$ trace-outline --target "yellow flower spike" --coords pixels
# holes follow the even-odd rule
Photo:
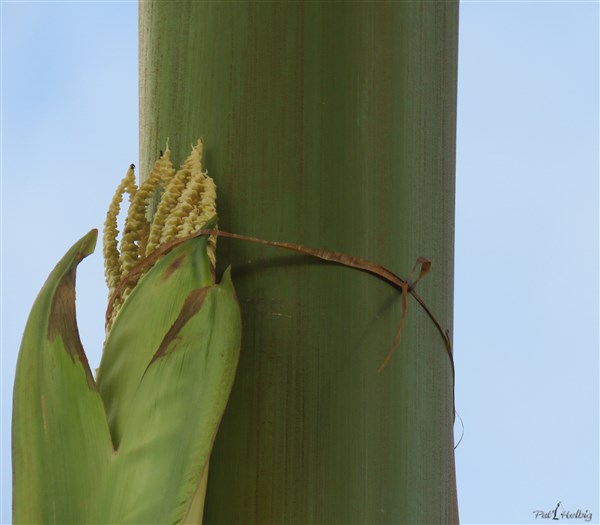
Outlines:
[[[179,169],[166,187],[161,199],[151,227],[148,245],[146,251],[146,255],[148,255],[161,244],[174,238],[175,229],[171,223],[167,226],[167,221],[171,212],[175,207],[181,195],[185,188],[191,174],[189,170]]]
[[[107,285],[109,289],[109,293],[112,293],[122,276],[120,264],[120,257],[117,238],[119,232],[117,226],[117,218],[120,212],[122,199],[125,192],[129,193],[129,200],[131,202],[137,190],[134,170],[135,166],[131,164],[125,176],[120,183],[110,204],[104,224],[103,237],[103,253],[105,264],[105,276]]]
[[[176,238],[179,227],[184,219],[181,213],[181,209],[177,210],[177,207],[191,178],[191,172],[187,169],[180,169],[175,176],[169,189],[171,189],[168,195],[165,193],[165,219],[160,238],[159,244],[163,244]]]
[[[154,250],[148,250],[148,246],[150,242],[151,223],[152,219],[149,215],[149,205],[153,195],[158,191],[162,191],[169,183],[175,174],[175,170],[170,159],[171,153],[167,142],[167,148],[156,163],[156,168],[158,172],[158,182],[153,184],[153,188],[151,187],[147,200],[146,211],[146,217],[147,221],[144,225],[144,230],[141,235],[139,246],[139,256],[142,257]],[[149,178],[146,182],[150,181],[150,176]]]
[[[200,172],[197,176],[200,183],[199,198],[195,201],[195,205],[188,215],[178,236],[186,236],[198,230],[212,217],[216,216],[216,186],[212,178],[208,176],[207,172]],[[215,264],[215,257],[217,236],[212,235],[209,238],[207,247],[209,258],[214,267]]]
[[[157,188],[164,170],[163,164],[171,162],[168,158],[163,161],[163,156],[157,160],[152,170],[150,175],[139,188],[131,204],[125,225],[121,246],[121,269],[123,274],[129,272],[138,261],[145,253],[150,231],[150,224],[146,216],[147,209],[151,198]]]
[[[161,198],[157,206],[156,212],[151,221],[148,239],[144,252],[146,256],[153,252],[159,245],[161,235],[170,206],[171,201],[177,202],[178,194],[177,189],[185,184],[179,180],[174,180],[176,173],[170,158],[171,153],[167,141],[167,146],[163,157],[163,162],[161,166],[161,174],[160,189],[162,192]]]
[[[147,256],[160,245],[182,235],[181,233],[186,219],[200,198],[201,187],[200,180],[193,175],[202,171],[203,142],[201,138],[192,149],[192,151],[179,170],[166,186],[151,226],[148,245],[145,252]]]
[[[216,186],[213,179],[206,175],[203,189],[200,201],[198,219],[194,226],[194,231],[195,231],[202,227],[211,217],[216,216],[216,199],[217,195]],[[209,258],[213,267],[216,265],[216,252],[217,236],[211,235],[208,240],[207,249]]]
[[[187,169],[191,171],[195,169],[202,171],[202,162],[204,150],[204,142],[201,137],[194,146],[192,143],[192,152],[184,162],[181,167],[183,169]]]
[[[173,165],[170,159],[171,155],[171,152],[167,143],[166,149],[160,160],[160,180],[161,190],[163,191],[171,181],[175,174],[175,170]]]
[[[203,225],[207,220],[216,214],[216,204],[217,190],[213,179],[208,176],[206,172],[203,173],[204,177],[202,193],[200,197],[200,202],[198,206],[199,210],[199,222],[196,226],[196,229]]]
[[[182,237],[196,230],[199,226],[194,226],[203,219],[202,223],[216,214],[215,205],[216,195],[214,191],[214,183],[207,173],[202,171],[203,141],[199,140],[196,146],[194,146],[190,155],[183,166],[191,170],[190,180],[181,195],[167,222],[175,227],[175,237]],[[207,203],[213,208],[213,212],[207,217],[200,217],[202,208],[207,207]]]
[[[186,217],[184,217],[183,222],[176,235],[178,238],[187,236],[197,231],[212,217],[216,216],[216,210],[214,204],[216,194],[214,190],[215,186],[211,178],[207,177],[205,173],[198,176],[198,182],[197,186],[199,189],[197,198],[201,202],[193,206]],[[208,240],[207,247],[208,255],[211,263],[214,268],[216,261],[215,255],[216,249],[216,236],[211,235]],[[202,201],[207,195],[212,196],[212,204],[208,204],[202,205]]]
[[[190,179],[179,200],[175,209],[173,210],[172,215],[177,218],[176,226],[175,237],[180,237],[185,235],[184,231],[192,226],[191,214],[193,213],[200,199],[204,181],[201,173],[196,173],[192,172]],[[191,230],[186,233],[191,233]]]
[[[150,256],[163,244],[188,235],[198,230],[210,219],[216,215],[216,188],[214,182],[202,169],[203,141],[199,140],[180,169],[176,173],[171,162],[171,152],[167,143],[166,150],[156,162],[151,174],[135,193],[130,205],[122,237],[120,255],[116,245],[116,216],[120,208],[113,209],[112,203],[109,212],[113,226],[104,234],[112,240],[112,244],[108,243],[105,257],[112,270],[109,286],[111,299],[114,303],[107,321],[108,332],[121,307],[135,286],[136,280],[126,284],[121,282],[141,260]],[[162,190],[162,194],[153,219],[149,215],[151,197]],[[215,257],[216,237],[212,236],[208,241],[207,248],[210,261],[214,267]],[[121,283],[119,297],[113,297],[115,289]],[[136,178],[131,174],[133,185]]]

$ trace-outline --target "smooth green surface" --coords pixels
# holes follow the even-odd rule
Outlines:
[[[13,428],[14,523],[99,524],[135,523],[148,524],[200,523],[205,486],[203,475],[234,379],[240,351],[240,310],[228,270],[219,285],[215,285],[209,270],[205,238],[188,239],[159,260],[140,281],[115,319],[99,371],[98,388],[91,374],[78,336],[75,318],[75,271],[77,263],[94,249],[96,234],[95,230],[76,243],[55,268],[35,302],[25,332],[17,366],[14,399]]]
[[[443,326],[452,329],[455,123],[458,4],[453,2],[146,2],[140,3],[141,163],[145,174],[169,137],[175,163],[183,161],[190,144],[204,135],[206,166],[217,184],[221,229],[345,252],[380,262],[406,277],[419,254],[433,260],[433,270],[418,289]],[[401,295],[371,276],[267,248],[219,239],[217,263],[232,266],[244,322],[243,347],[238,374],[211,460],[205,523],[447,523],[457,521],[452,424],[452,374],[442,338],[415,302],[411,300],[402,342],[386,371],[375,373],[392,341],[400,315]]]

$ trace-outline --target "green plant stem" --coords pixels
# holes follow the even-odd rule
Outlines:
[[[169,137],[175,163],[180,162],[200,134],[206,139],[206,166],[217,184],[220,227],[228,231],[344,252],[378,262],[406,278],[419,254],[433,261],[431,274],[419,286],[419,293],[444,327],[452,328],[454,224],[454,185],[458,3],[452,2],[151,2],[140,2],[141,173],[146,173]],[[402,342],[385,371],[377,373],[400,318],[401,295],[370,276],[266,248],[219,238],[217,259],[222,268],[231,263],[243,319],[243,345],[237,379],[213,449],[204,516],[206,524],[221,523],[453,523],[458,521],[454,465],[452,372],[443,340],[427,314],[410,301]]]

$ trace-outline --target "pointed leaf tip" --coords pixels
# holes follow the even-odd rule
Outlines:
[[[98,229],[92,228],[80,241],[81,245],[80,254],[82,259],[94,252],[96,246],[98,234]]]

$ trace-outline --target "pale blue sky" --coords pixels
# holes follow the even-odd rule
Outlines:
[[[598,523],[599,327],[598,235],[599,5],[594,2],[463,2],[461,6],[457,162],[455,347],[456,363],[456,404],[465,426],[465,437],[456,452],[460,514],[462,523],[548,523],[534,517],[533,510],[552,510],[560,500],[566,510],[590,510],[594,515],[592,523]],[[128,2],[2,2],[2,329],[0,409],[0,523],[10,523],[10,427],[12,384],[19,342],[31,304],[52,267],[75,240],[92,227],[99,227],[114,189],[129,164],[138,158],[137,51],[137,4]],[[80,266],[78,274],[78,317],[81,335],[92,364],[98,363],[103,336],[104,287],[101,258],[97,253]]]
[[[598,524],[598,137],[598,75],[598,3],[511,3],[465,3],[461,5],[457,165],[455,311],[456,404],[465,424],[465,436],[456,454],[460,510],[465,523],[537,523],[530,511],[554,508],[560,500],[567,510],[591,510]]]

